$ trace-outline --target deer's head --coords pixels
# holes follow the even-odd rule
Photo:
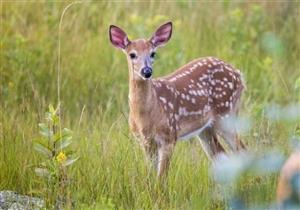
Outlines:
[[[158,28],[150,39],[138,39],[133,41],[129,40],[127,34],[120,28],[111,24],[109,31],[109,35],[111,43],[116,47],[120,49],[126,54],[130,71],[132,74],[132,79],[139,80],[146,80],[151,79],[152,73],[153,73],[152,66],[156,53],[156,49],[165,45],[171,37],[172,31],[172,24],[173,23],[169,22],[162,25]]]

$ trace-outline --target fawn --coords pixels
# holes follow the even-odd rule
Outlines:
[[[224,148],[220,143],[217,137],[217,134],[223,138],[231,150],[236,151],[244,147],[242,143],[238,138],[235,129],[229,130],[224,128],[221,124],[221,120],[229,116],[236,116],[238,109],[238,102],[244,87],[239,71],[230,65],[219,59],[213,57],[201,58],[194,60],[180,68],[172,74],[167,76],[156,79],[152,79],[153,70],[152,65],[156,55],[156,49],[163,46],[170,40],[172,33],[172,22],[167,22],[159,27],[150,39],[140,39],[131,41],[123,30],[117,26],[111,25],[109,29],[109,35],[112,45],[120,49],[126,54],[128,63],[129,73],[129,105],[130,109],[129,118],[130,129],[138,139],[148,158],[153,162],[159,177],[163,175],[167,171],[172,153],[177,140],[189,138],[193,136],[198,136],[201,144],[205,152],[209,158],[213,159],[218,153],[225,152]]]

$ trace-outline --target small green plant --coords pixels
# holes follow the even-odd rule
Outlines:
[[[74,157],[74,152],[69,149],[72,142],[72,132],[70,129],[66,128],[61,129],[61,124],[58,112],[59,112],[59,105],[56,109],[51,105],[49,105],[49,109],[46,113],[46,123],[39,123],[40,133],[42,138],[38,139],[34,144],[34,149],[43,157],[41,162],[35,169],[35,173],[42,178],[44,187],[41,192],[44,197],[45,197],[48,208],[49,207],[54,205],[59,208],[70,208],[72,203],[71,198],[69,187],[70,183],[70,177],[68,176],[68,172],[67,167],[75,163],[78,159],[78,157]]]

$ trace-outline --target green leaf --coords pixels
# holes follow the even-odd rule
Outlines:
[[[61,140],[56,142],[55,147],[56,150],[61,150],[66,147],[70,145],[72,142],[72,137],[66,137]]]
[[[59,107],[58,105],[56,109],[54,109],[53,105],[50,104],[49,107],[49,112],[46,112],[46,120],[52,122],[53,122],[54,125],[58,125],[59,121],[59,117],[57,115],[58,109],[59,111]]]
[[[42,143],[36,142],[34,145],[34,149],[40,153],[41,154],[47,157],[50,157],[52,154],[51,150],[44,145],[40,144]]]
[[[44,168],[35,168],[35,172],[37,176],[44,177],[48,177],[50,173],[49,173],[48,169]]]
[[[37,125],[41,128],[40,129],[44,131],[45,130],[49,130],[48,126],[44,123],[40,123]]]
[[[40,131],[39,133],[43,136],[47,138],[51,138],[53,136],[53,132],[51,131]]]
[[[68,135],[66,134],[71,135],[73,134],[71,133],[73,133],[71,129],[65,128],[64,128],[62,132],[64,132],[62,133]]]
[[[68,159],[61,165],[65,166],[69,166],[75,163],[79,158],[80,157],[75,157],[77,158]]]
[[[55,110],[52,104],[49,104],[49,108],[48,106],[49,110],[49,111],[51,114],[55,114]]]
[[[55,113],[52,117],[52,121],[54,125],[58,125],[59,123],[59,118]]]
[[[71,137],[72,139],[72,130],[68,129],[69,128],[64,128],[62,131],[61,136],[60,133],[55,134],[54,138],[54,142],[59,141],[59,140]]]
[[[47,138],[51,138],[53,135],[53,131],[49,130],[49,129],[47,125],[43,123],[39,123],[40,131],[39,133],[43,136]]]
[[[45,118],[47,122],[51,121],[51,114],[48,112],[45,113]]]

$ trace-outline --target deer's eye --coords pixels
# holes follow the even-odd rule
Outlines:
[[[153,51],[150,55],[151,58],[155,58],[156,57],[156,53],[154,52]]]
[[[131,59],[133,59],[137,58],[137,55],[134,53],[130,53],[129,55]]]

